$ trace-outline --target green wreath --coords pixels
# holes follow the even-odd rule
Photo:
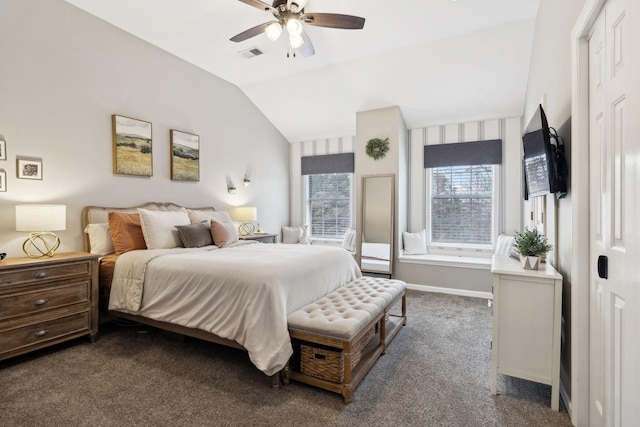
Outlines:
[[[366,147],[366,154],[375,160],[377,160],[385,156],[389,148],[389,138],[385,138],[384,140],[377,138],[375,138],[368,141]]]

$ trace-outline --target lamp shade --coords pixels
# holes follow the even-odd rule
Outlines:
[[[53,231],[66,230],[66,205],[24,204],[26,205],[16,205],[16,231]]]
[[[267,26],[265,30],[265,33],[269,40],[274,41],[278,39],[282,32],[282,25],[278,22],[273,22]]]
[[[257,207],[233,207],[228,209],[229,214],[234,221],[246,222],[247,221],[257,221]]]

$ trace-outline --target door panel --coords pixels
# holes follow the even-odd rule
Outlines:
[[[638,290],[640,279],[638,264],[640,257],[640,196],[637,188],[640,169],[640,119],[638,106],[640,74],[638,43],[640,39],[640,4],[635,0],[608,0],[596,22],[589,40],[589,99],[590,135],[589,142],[590,164],[590,263],[592,267],[590,290],[590,426],[635,426],[640,424],[637,401],[640,388],[638,361],[640,326],[640,315]],[[600,278],[596,272],[597,260],[602,254],[608,258],[608,278]]]

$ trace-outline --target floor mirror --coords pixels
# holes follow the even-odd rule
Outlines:
[[[362,236],[360,248],[360,267],[363,272],[367,272],[392,275],[394,246],[393,241],[394,211],[394,174],[380,174],[378,175],[362,175]]]

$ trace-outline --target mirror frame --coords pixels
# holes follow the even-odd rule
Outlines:
[[[361,190],[362,194],[361,199],[362,203],[361,212],[361,221],[360,234],[358,237],[358,261],[362,272],[392,275],[393,270],[394,252],[395,204],[395,174],[373,174],[371,175],[361,175]],[[390,178],[391,184],[389,198],[389,240],[389,267],[385,270],[378,270],[362,268],[362,237],[365,233],[367,204],[366,193],[366,181],[370,178],[383,178],[385,177]]]

